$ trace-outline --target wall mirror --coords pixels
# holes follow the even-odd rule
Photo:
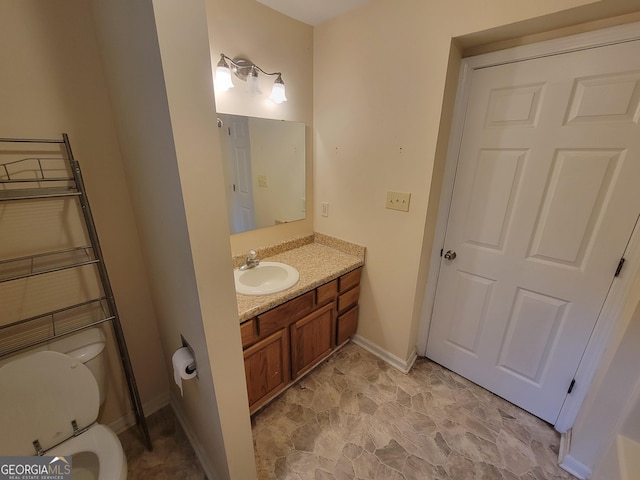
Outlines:
[[[230,232],[237,233],[303,219],[306,215],[305,168],[305,123],[277,120],[218,113],[218,124],[224,160],[224,167],[226,194]]]

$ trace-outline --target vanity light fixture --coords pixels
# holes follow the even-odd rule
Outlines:
[[[276,76],[273,88],[269,98],[277,104],[287,101],[284,83],[282,79],[281,72],[275,72],[271,73],[265,71],[250,61],[241,57],[231,58],[221,52],[219,62],[217,63],[214,84],[215,88],[220,92],[224,92],[234,87],[231,75],[232,71],[240,79],[247,82],[250,94],[261,95],[262,93],[259,87],[258,76],[258,72],[270,76]]]

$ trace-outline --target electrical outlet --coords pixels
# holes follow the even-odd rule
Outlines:
[[[388,191],[387,194],[386,204],[386,208],[401,211],[408,212],[409,210],[410,199],[411,193],[396,192]]]
[[[258,186],[261,187],[268,187],[268,183],[267,176],[263,175],[259,175],[257,176],[258,182]]]
[[[321,202],[321,215],[324,217],[328,217],[328,202]]]

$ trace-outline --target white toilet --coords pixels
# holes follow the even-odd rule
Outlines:
[[[64,338],[39,349],[19,356],[0,366],[0,452],[4,455],[36,455],[38,451],[47,456],[72,456],[72,473],[74,479],[99,480],[126,480],[127,468],[124,452],[117,436],[108,428],[96,422],[100,405],[104,399],[104,388],[106,381],[104,352],[105,338],[101,329],[95,327]]]

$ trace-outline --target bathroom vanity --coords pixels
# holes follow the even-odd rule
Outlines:
[[[348,253],[317,242],[313,242],[267,258],[294,266],[300,273],[300,280],[296,286],[280,294],[253,296],[237,295],[241,324],[241,333],[250,410],[252,414],[303,376],[351,338],[356,333],[359,309],[358,305],[362,267],[364,260],[364,248],[361,255]]]

